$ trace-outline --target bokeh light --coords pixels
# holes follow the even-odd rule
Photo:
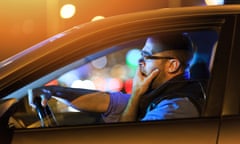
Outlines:
[[[58,81],[61,86],[71,87],[72,83],[75,81],[80,79],[78,75],[78,71],[77,70],[73,70],[71,71],[70,71],[62,75],[58,78]]]
[[[208,5],[223,5],[224,4],[224,0],[205,0],[205,3]]]
[[[94,67],[98,69],[101,69],[105,67],[107,63],[107,58],[108,57],[105,56],[101,57],[91,62]]]
[[[125,81],[124,85],[124,89],[126,93],[131,94],[132,90],[132,86],[133,80],[131,79],[129,79]]]
[[[122,79],[126,79],[128,75],[128,70],[126,66],[124,65],[118,64],[114,66],[113,66],[110,72],[111,76],[112,77]]]
[[[71,87],[73,88],[77,88],[90,89],[95,90],[96,88],[94,84],[91,80],[82,80],[84,81],[80,80],[76,80],[72,83]]]
[[[76,7],[72,4],[65,4],[65,6],[64,4],[60,10],[60,16],[64,19],[68,19],[74,16],[76,11]]]
[[[128,66],[133,67],[137,67],[138,66],[138,62],[141,57],[141,51],[138,49],[132,49],[128,51],[126,57],[126,62]]]
[[[117,78],[111,78],[107,79],[107,85],[106,90],[109,91],[114,91],[112,92],[116,91],[120,91],[123,87],[123,83],[122,80],[121,80]]]
[[[95,16],[94,19],[93,17],[91,21],[95,21],[100,20],[106,18],[103,16]]]
[[[45,84],[45,86],[48,86],[59,85],[58,80],[56,79],[53,80]]]
[[[93,80],[93,82],[96,88],[96,90],[103,91],[105,91],[106,84],[106,80],[104,78],[100,77],[94,77]]]
[[[96,90],[105,91],[121,91],[123,87],[123,81],[121,79],[115,78],[110,78],[112,77],[107,78],[95,77],[92,82],[94,83],[95,87]]]

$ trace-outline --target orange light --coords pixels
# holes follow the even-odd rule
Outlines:
[[[60,10],[60,16],[64,19],[68,19],[74,16],[76,11],[76,9],[75,5],[71,4],[65,4],[65,6],[64,4]]]
[[[45,86],[46,86],[59,85],[58,80],[55,79],[45,84]]]
[[[95,21],[100,20],[106,18],[103,16],[95,16],[94,19],[93,17],[91,21]]]

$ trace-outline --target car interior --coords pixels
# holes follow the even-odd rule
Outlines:
[[[29,106],[28,101],[27,90],[36,87],[53,85],[76,88],[82,88],[103,91],[120,91],[131,94],[131,86],[134,73],[138,65],[138,61],[141,56],[141,49],[144,43],[145,38],[129,41],[113,46],[102,51],[80,59],[45,76],[33,82],[12,94],[10,95],[24,97],[16,103],[14,115],[9,120],[9,127],[16,128],[37,128],[41,127],[41,122],[35,110]],[[194,31],[188,32],[195,44],[197,48],[190,67],[191,78],[198,80],[202,83],[205,92],[207,89],[207,83],[211,76],[211,70],[212,60],[217,42],[219,33],[213,30],[204,30],[200,31]],[[54,118],[59,123],[55,126],[69,126],[104,123],[99,113],[83,112],[67,106],[63,103],[55,99],[51,99],[49,102],[49,107],[54,114]],[[14,102],[14,100],[10,100],[9,103]],[[3,113],[2,108],[0,113]]]

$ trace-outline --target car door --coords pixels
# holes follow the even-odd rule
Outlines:
[[[107,47],[127,41],[152,35],[159,33],[174,32],[183,32],[200,31],[213,30],[218,32],[219,36],[219,41],[215,51],[210,55],[217,54],[213,57],[213,62],[209,86],[207,90],[207,103],[204,115],[200,118],[180,119],[167,120],[151,122],[121,123],[104,124],[82,125],[63,127],[44,128],[24,129],[17,129],[13,131],[12,143],[30,143],[34,144],[41,143],[162,143],[216,143],[218,138],[222,101],[225,91],[228,63],[229,63],[230,49],[226,48],[231,44],[231,39],[234,26],[235,17],[229,14],[223,15],[216,12],[207,13],[205,8],[200,8],[199,13],[192,8],[185,11],[179,9],[172,11],[165,10],[161,11],[154,11],[136,14],[124,17],[124,16],[117,17],[100,22],[95,26],[99,29],[90,33],[84,29],[82,30],[88,34],[81,37],[75,33],[71,34],[77,38],[70,40],[73,37],[65,38],[69,41],[61,45],[61,48],[57,49],[54,54],[49,53],[40,57],[34,68],[41,65],[38,69],[39,74],[34,77],[38,78],[52,70],[58,68],[85,56],[98,51],[103,50]],[[56,59],[50,61],[46,64],[42,65],[41,58],[44,63],[46,57],[52,57]],[[84,26],[94,31],[94,24]],[[48,47],[57,45],[54,42]],[[52,65],[49,69],[49,65],[55,63],[56,65]],[[31,64],[28,65],[24,68],[29,68]],[[76,53],[82,53],[78,57]],[[32,72],[30,76],[35,76]],[[30,79],[24,77],[26,81]],[[103,28],[100,26],[106,24]],[[61,59],[63,61],[57,61]],[[179,16],[174,15],[179,14]]]
[[[240,111],[240,98],[239,94],[240,84],[239,71],[240,73],[239,65],[238,63],[240,59],[239,57],[240,51],[239,46],[240,42],[239,27],[240,24],[239,15],[236,15],[235,24],[236,27],[234,31],[234,37],[232,37],[232,43],[230,46],[232,50],[231,51],[231,60],[229,64],[228,78],[227,83],[222,112],[222,120],[220,129],[219,142],[223,144],[230,143],[234,144],[239,142],[240,138],[239,139],[240,127],[240,121],[239,123],[240,117],[239,118]]]

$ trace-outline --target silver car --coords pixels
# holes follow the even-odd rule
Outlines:
[[[0,144],[52,144],[56,143],[63,144],[88,143],[121,144],[125,143],[134,144],[158,143],[211,144],[221,143],[222,144],[237,143],[240,139],[240,69],[239,65],[240,59],[240,6],[236,5],[216,6],[170,8],[133,13],[115,16],[77,26],[56,35],[31,47],[20,53],[1,62],[0,67]],[[101,114],[97,113],[78,111],[65,105],[65,101],[57,98],[49,101],[49,108],[54,116],[48,119],[57,123],[47,122],[39,118],[36,111],[28,105],[28,90],[42,86],[51,85],[109,91],[119,91],[131,93],[131,81],[136,68],[140,50],[147,36],[158,34],[176,33],[174,32],[185,32],[189,34],[195,43],[197,49],[190,70],[194,78],[204,83],[204,87],[206,98],[206,103],[204,111],[200,117],[155,121],[124,123],[106,123],[101,119]],[[199,63],[203,65],[197,67]]]

